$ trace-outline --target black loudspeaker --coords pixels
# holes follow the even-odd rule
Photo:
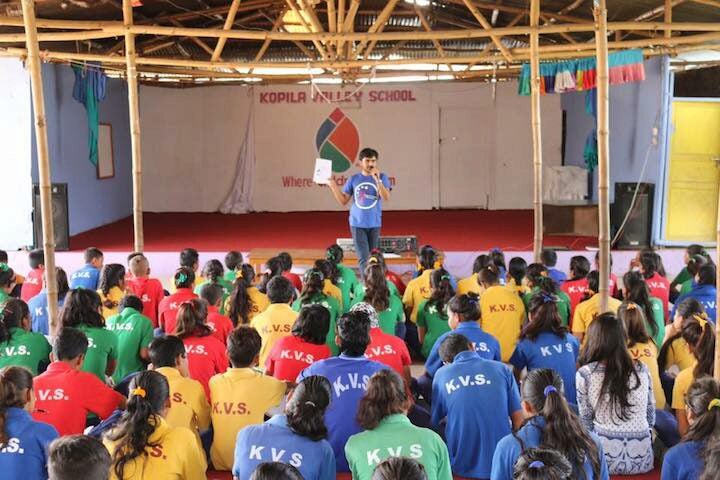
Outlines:
[[[637,183],[615,183],[615,201],[613,207],[613,231],[618,232],[626,216],[629,216],[613,247],[620,249],[637,249],[651,246],[651,238],[653,211],[654,189],[654,183],[640,183],[634,206],[632,202]]]
[[[51,185],[51,200],[52,204],[55,245],[56,250],[69,250],[69,222],[68,199],[68,188],[66,183]],[[35,248],[42,248],[43,244],[43,233],[41,212],[40,189],[39,184],[33,184],[33,220],[34,242]]]

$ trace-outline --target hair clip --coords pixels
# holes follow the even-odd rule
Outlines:
[[[712,408],[720,407],[720,399],[718,398],[714,398],[714,399],[710,401],[707,408],[709,412]]]
[[[145,398],[147,393],[146,390],[140,387],[137,387],[130,391],[130,395],[133,396],[138,396],[144,398]]]
[[[637,310],[638,305],[633,302],[628,302],[626,305],[626,310]]]
[[[494,253],[492,254],[498,253],[502,253],[502,250],[498,247],[492,247],[494,248],[490,249],[490,253]]]
[[[550,393],[556,393],[558,392],[557,388],[552,385],[547,385],[549,386],[546,386],[543,392],[545,397],[547,398]]]
[[[552,303],[556,303],[557,301],[556,297],[554,295],[543,292],[540,295],[542,299],[544,304]]]
[[[186,273],[182,271],[177,274],[177,281],[180,283],[185,283],[188,279],[188,277]]]
[[[236,279],[240,279],[244,278],[244,276],[242,270],[242,269],[235,271],[235,275]]]
[[[379,261],[376,257],[372,257],[372,256],[368,258],[368,264],[375,264],[379,263]]]
[[[545,467],[545,463],[539,460],[535,460],[537,461],[534,461],[529,464],[529,468],[534,469],[540,469]]]
[[[10,269],[10,267],[5,263],[0,263],[0,271],[4,272],[8,272]]]
[[[445,280],[450,281],[450,276],[448,274],[444,274],[442,275],[440,280],[443,281]]]
[[[466,295],[466,296],[471,304],[476,305],[479,303],[479,297],[472,295]]]
[[[310,401],[305,401],[304,404],[307,405],[314,407],[316,407],[316,404],[314,402]]]

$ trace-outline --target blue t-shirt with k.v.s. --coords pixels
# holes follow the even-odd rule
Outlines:
[[[90,264],[86,264],[80,269],[76,271],[71,275],[70,282],[70,289],[82,288],[92,290],[97,290],[99,282],[100,270]]]
[[[382,200],[375,180],[373,176],[367,176],[359,173],[352,176],[345,184],[342,191],[346,194],[352,196],[352,202],[349,221],[351,227],[362,228],[377,228],[381,227],[382,219]],[[390,189],[390,182],[388,176],[381,172],[380,179],[385,188]]]

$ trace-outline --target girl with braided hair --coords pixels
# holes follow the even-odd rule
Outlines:
[[[321,270],[314,268],[305,272],[303,289],[298,299],[292,305],[292,309],[299,313],[303,307],[309,305],[320,305],[327,309],[330,315],[330,326],[326,338],[326,344],[330,349],[333,355],[337,355],[339,350],[335,340],[335,332],[337,319],[341,312],[341,308],[336,298],[325,293],[324,288],[326,278]]]
[[[528,310],[532,299],[537,293],[542,292],[556,297],[556,304],[561,320],[563,326],[569,326],[570,314],[570,299],[566,293],[560,289],[553,279],[549,275],[548,268],[538,262],[528,265],[526,273],[527,287],[531,290],[521,296],[527,311]]]

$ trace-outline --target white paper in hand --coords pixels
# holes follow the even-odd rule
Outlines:
[[[317,158],[315,164],[314,172],[313,181],[318,184],[328,184],[331,178],[332,174],[332,161],[327,159]]]

